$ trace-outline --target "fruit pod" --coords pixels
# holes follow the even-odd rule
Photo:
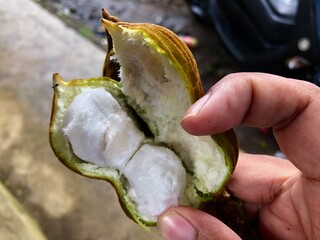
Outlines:
[[[104,11],[102,22],[107,31],[109,45],[104,66],[104,77],[91,79],[82,79],[66,82],[56,73],[53,80],[54,92],[53,107],[50,128],[50,143],[58,159],[75,172],[88,177],[106,180],[114,186],[122,206],[127,215],[142,226],[154,226],[159,215],[171,206],[182,205],[199,208],[206,202],[219,198],[235,167],[238,155],[238,142],[233,130],[214,136],[192,136],[185,132],[180,125],[180,121],[188,108],[204,94],[195,60],[187,46],[172,32],[162,27],[151,24],[134,24],[121,22]]]

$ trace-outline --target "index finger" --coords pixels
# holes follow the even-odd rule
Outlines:
[[[227,76],[209,90],[207,94],[189,109],[181,124],[185,130],[192,134],[199,135],[205,135],[223,132],[240,124],[253,127],[272,127],[276,138],[281,149],[294,165],[300,169],[306,176],[315,179],[320,179],[320,137],[319,133],[320,123],[320,89],[311,83],[290,79],[268,74],[258,73],[243,73],[239,74],[232,74]]]

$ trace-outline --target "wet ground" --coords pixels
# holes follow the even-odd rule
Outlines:
[[[193,16],[184,0],[107,0],[93,0],[89,1],[77,0],[70,1],[66,0],[38,0],[37,2],[52,13],[56,15],[68,25],[77,30],[79,34],[89,39],[102,49],[106,48],[105,34],[99,20],[101,15],[101,9],[105,8],[123,21],[138,22],[145,22],[158,24],[170,29],[180,36],[190,36],[198,40],[197,46],[191,48],[197,62],[203,85],[206,90],[225,75],[234,72],[241,71],[237,64],[226,50],[224,46],[215,32],[214,27],[205,24],[199,21]],[[236,131],[240,141],[241,147],[244,151],[255,153],[274,154],[278,149],[270,130],[250,129],[243,127],[237,127]]]

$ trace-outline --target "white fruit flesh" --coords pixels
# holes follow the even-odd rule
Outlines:
[[[91,162],[101,167],[109,167],[119,169],[126,164],[141,144],[145,136],[134,126],[132,121],[126,113],[121,108],[117,101],[113,98],[111,94],[107,92],[102,88],[96,89],[83,89],[81,94],[76,96],[66,111],[63,120],[63,129],[64,133],[68,138],[74,153],[83,160]]]
[[[179,198],[184,191],[186,183],[186,172],[179,158],[170,150],[164,147],[145,144],[139,150],[128,163],[124,169],[123,172],[129,183],[130,187],[129,194],[133,201],[137,202],[137,209],[143,216],[152,221],[156,221],[156,217],[171,206],[175,206],[179,204]]]

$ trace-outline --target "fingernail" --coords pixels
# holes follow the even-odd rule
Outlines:
[[[195,103],[190,107],[186,113],[184,118],[191,116],[194,116],[198,114],[205,104],[209,98],[210,94],[207,94],[201,98]]]
[[[158,220],[158,224],[157,227],[159,232],[164,239],[169,240],[194,240],[196,236],[196,231],[192,225],[184,218],[182,216],[175,212],[170,212],[163,216]]]

